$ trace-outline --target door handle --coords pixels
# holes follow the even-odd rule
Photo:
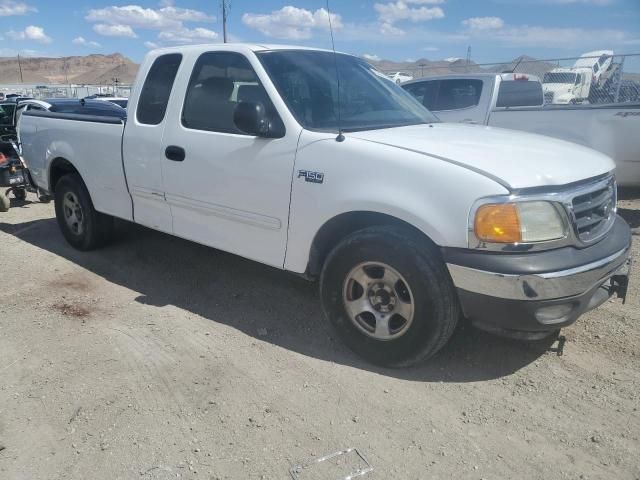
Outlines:
[[[185,151],[182,147],[171,145],[166,147],[165,151],[165,155],[167,159],[172,161],[181,162],[185,160],[186,155]]]

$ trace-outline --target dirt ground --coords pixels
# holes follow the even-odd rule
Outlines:
[[[635,270],[627,305],[612,300],[563,331],[567,342],[560,357],[555,339],[530,344],[500,339],[463,324],[443,351],[426,364],[406,370],[385,370],[366,364],[341,345],[321,315],[315,285],[288,274],[237,257],[131,225],[122,225],[119,242],[101,251],[82,253],[69,248],[58,231],[52,206],[26,202],[0,217],[0,479],[288,479],[290,467],[351,446],[359,449],[375,469],[366,479],[640,479],[640,237],[634,245]],[[629,192],[619,210],[639,235],[640,225],[640,192]],[[331,480],[314,467],[303,471],[299,478]]]

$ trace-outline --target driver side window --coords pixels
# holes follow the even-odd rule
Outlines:
[[[232,52],[209,52],[201,55],[197,61],[190,79],[185,98],[182,117],[182,125],[190,129],[247,135],[236,127],[234,120],[235,107],[242,102],[262,103],[269,117],[274,118],[278,115],[265,90],[246,57],[238,53]]]

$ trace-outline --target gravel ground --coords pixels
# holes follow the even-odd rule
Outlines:
[[[379,369],[360,360],[343,347],[321,316],[315,286],[288,274],[237,257],[131,225],[122,225],[119,242],[101,251],[82,253],[69,248],[57,230],[51,205],[26,202],[0,217],[0,478],[5,479],[287,479],[290,466],[348,447],[358,447],[376,470],[363,478],[383,480],[441,478],[640,479],[640,271],[640,241],[634,245],[635,274],[626,306],[612,300],[563,331],[567,342],[560,357],[555,339],[528,344],[494,337],[462,324],[445,350],[423,366],[402,370]],[[640,192],[626,192],[619,209],[638,235],[640,228]],[[301,479],[329,479],[318,467],[303,471]]]

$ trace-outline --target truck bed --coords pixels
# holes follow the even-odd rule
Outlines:
[[[492,126],[514,129],[550,136],[580,144],[597,150],[613,158],[616,163],[618,184],[622,186],[635,186],[640,185],[640,114],[640,103],[629,104],[558,106],[532,107],[522,107],[503,109],[495,109],[490,112],[488,124]]]
[[[74,158],[74,164],[91,193],[94,206],[97,211],[130,220],[132,219],[132,205],[127,186],[122,156],[122,142],[125,120],[110,116],[98,116],[36,111],[27,111],[23,116],[20,124],[23,151],[34,180],[41,189],[51,191],[49,169],[56,159]]]

